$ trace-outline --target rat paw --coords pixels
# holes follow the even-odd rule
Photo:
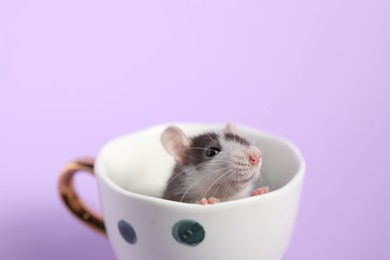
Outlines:
[[[260,187],[253,191],[252,191],[250,195],[253,196],[261,195],[269,192],[269,187],[267,186],[262,186],[264,187]]]
[[[198,204],[204,205],[215,204],[220,202],[220,199],[219,199],[212,197],[208,198],[208,199],[204,197],[200,199],[197,203]]]

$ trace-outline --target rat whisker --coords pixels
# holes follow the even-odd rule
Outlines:
[[[180,200],[180,202],[183,202],[184,199],[187,194],[192,187],[199,182],[209,176],[206,175],[204,176],[203,176],[197,180],[192,183],[185,191],[182,196]]]
[[[180,172],[175,174],[174,176],[170,178],[167,184],[169,185],[172,181],[180,175],[185,173],[188,169],[188,168],[192,168],[192,169],[201,167],[207,165],[208,162],[204,162],[206,163],[202,163],[195,166],[187,167],[183,167],[185,168],[184,170]]]
[[[228,181],[226,182],[227,186],[226,184],[224,192],[223,200],[226,201],[227,197],[227,194],[229,190],[231,185],[233,182],[234,175],[231,175],[229,179],[228,177]]]
[[[184,198],[192,187],[196,184],[200,182],[202,180],[208,177],[209,177],[209,175],[205,175],[203,176],[197,180],[192,183],[186,190],[180,200],[180,202],[182,202]],[[219,169],[213,172],[213,173],[224,170],[228,169],[229,168],[222,169],[224,168],[220,169]]]
[[[269,177],[267,177],[267,173],[263,171],[259,176],[260,185],[261,183],[263,187],[264,186],[269,184],[266,184],[269,182],[265,180]]]
[[[268,153],[269,149],[269,146],[267,145],[262,144],[262,145],[259,144],[258,146],[262,152],[263,154],[263,155],[267,153]]]
[[[230,172],[234,170],[231,169],[229,170],[225,173],[223,174],[212,183],[206,191],[207,192],[204,192],[200,198],[200,199],[207,196],[207,194],[211,189],[219,180],[225,176]]]
[[[212,196],[215,197],[216,194],[223,184],[224,185],[228,183],[226,182],[228,182],[231,177],[232,179],[233,174],[227,178],[220,183],[220,184],[216,189]],[[220,194],[221,192],[221,196],[223,192],[221,190]]]
[[[202,167],[206,167],[211,165],[218,166],[222,166],[227,165],[225,164],[229,162],[228,160],[211,160],[213,161],[209,161],[201,163],[196,165],[192,165],[186,166],[187,168],[192,169]]]

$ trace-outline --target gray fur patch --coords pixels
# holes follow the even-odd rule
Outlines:
[[[246,139],[234,134],[230,133],[225,133],[224,136],[227,140],[232,141],[234,141],[244,145],[249,146],[250,144]]]

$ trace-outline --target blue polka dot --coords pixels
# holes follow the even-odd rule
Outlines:
[[[172,230],[172,234],[175,240],[180,243],[185,245],[192,246],[196,246],[204,240],[205,236],[205,231],[203,227],[197,222],[192,220],[182,220],[178,222],[173,226]]]
[[[127,242],[131,244],[135,244],[137,241],[137,237],[135,231],[131,225],[127,222],[123,220],[120,220],[118,223],[118,228],[121,235],[123,239]]]

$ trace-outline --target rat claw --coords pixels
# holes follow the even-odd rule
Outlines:
[[[200,199],[197,203],[197,204],[206,205],[208,204],[208,202],[206,198],[204,197]]]
[[[208,199],[204,197],[200,199],[197,203],[197,204],[206,205],[210,205],[215,204],[220,202],[220,200],[216,198],[212,197],[208,198]]]
[[[208,204],[215,204],[220,202],[220,200],[214,197],[210,197],[208,200]]]
[[[260,187],[255,190],[251,193],[251,196],[255,196],[264,194],[269,192],[269,187],[267,186],[262,186],[264,187]]]

